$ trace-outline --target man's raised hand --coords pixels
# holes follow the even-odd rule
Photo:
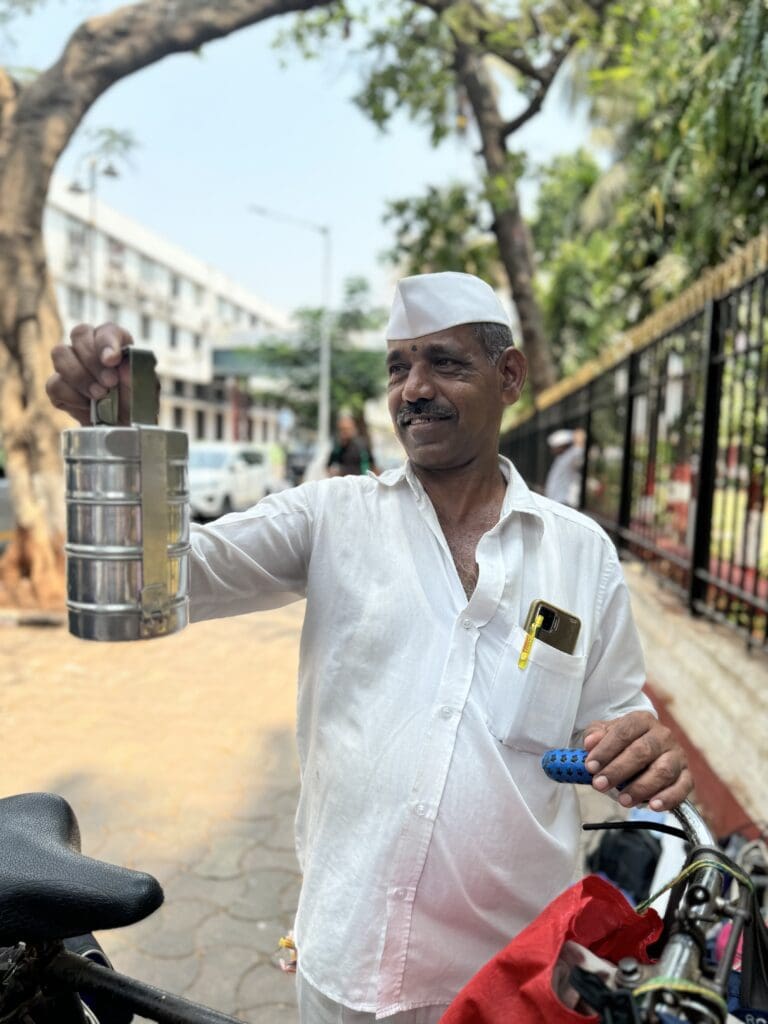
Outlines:
[[[129,333],[114,323],[107,323],[96,328],[86,324],[79,324],[70,333],[71,344],[58,344],[52,351],[52,360],[56,372],[47,381],[46,390],[50,400],[58,408],[65,410],[82,425],[90,425],[90,400],[104,398],[109,389],[119,385],[120,423],[127,424],[128,418],[130,384],[127,360],[123,361],[124,351],[134,341]]]
[[[653,810],[668,810],[683,801],[691,791],[693,784],[684,752],[672,735],[650,712],[635,711],[610,721],[597,721],[590,724],[585,731],[584,745],[588,752],[586,767],[593,775],[593,787],[604,792],[627,782],[619,798],[621,805],[628,806],[648,802]]]

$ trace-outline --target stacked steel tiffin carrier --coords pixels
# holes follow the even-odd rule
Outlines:
[[[67,602],[70,633],[82,638],[106,641],[133,640],[167,635],[181,630],[188,622],[189,563],[188,444],[185,432],[157,427],[159,390],[153,353],[129,348],[130,376],[130,426],[118,426],[118,388],[91,406],[92,426],[64,431],[62,443],[66,469],[67,555]]]

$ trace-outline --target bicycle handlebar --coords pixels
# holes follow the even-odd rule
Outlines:
[[[727,1013],[724,995],[728,976],[745,915],[734,914],[733,932],[725,955],[713,978],[706,978],[702,972],[702,951],[706,929],[722,915],[723,874],[718,863],[722,857],[714,836],[693,805],[687,800],[670,811],[677,819],[690,846],[695,869],[690,873],[676,916],[677,926],[669,937],[654,969],[652,978],[638,988],[637,1005],[643,1020],[660,1020],[693,1021],[699,1024],[721,1024]],[[553,781],[590,785],[592,776],[585,767],[587,750],[557,749],[548,751],[542,758],[542,768]],[[656,1013],[659,1007],[667,1011],[661,1017]],[[682,1016],[676,1016],[675,1007],[681,1011]]]
[[[592,781],[592,774],[587,771],[585,764],[588,752],[583,749],[560,748],[547,751],[542,758],[542,768],[549,778],[556,782],[589,785]],[[696,809],[689,801],[685,800],[678,807],[670,809],[679,822],[686,836],[686,840],[693,846],[716,846],[716,839]]]

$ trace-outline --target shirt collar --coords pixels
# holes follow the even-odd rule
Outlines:
[[[500,520],[515,512],[526,513],[536,518],[539,526],[543,527],[543,516],[536,498],[510,460],[499,454],[499,467],[507,482],[507,487],[501,511]],[[393,487],[406,482],[417,497],[424,495],[424,490],[413,469],[409,459],[400,466],[386,471],[377,476],[370,474],[380,486]]]

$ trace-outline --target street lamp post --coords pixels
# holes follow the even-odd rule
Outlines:
[[[331,334],[332,268],[331,231],[329,226],[294,217],[257,205],[249,205],[250,212],[266,218],[291,224],[313,231],[321,236],[323,247],[322,313],[320,329],[317,441],[318,452],[324,453],[330,442]]]

